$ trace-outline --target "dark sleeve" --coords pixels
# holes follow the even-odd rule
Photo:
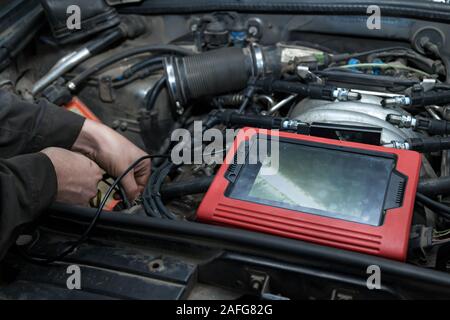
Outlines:
[[[36,152],[50,146],[70,149],[78,136],[84,122],[84,118],[74,113],[51,104],[43,100],[36,104],[30,103],[23,100],[6,90],[0,90],[0,158],[8,158],[15,155]]]
[[[35,153],[16,156],[5,160],[0,160],[0,261],[9,247],[15,240],[23,226],[33,221],[41,214],[44,209],[52,203],[56,194],[57,186],[57,177],[52,163],[48,157],[42,153]]]

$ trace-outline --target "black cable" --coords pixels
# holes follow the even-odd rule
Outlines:
[[[104,60],[87,69],[82,72],[68,83],[69,88],[73,91],[78,89],[79,85],[92,75],[109,66],[125,58],[145,53],[170,53],[182,55],[190,55],[194,53],[187,49],[182,48],[178,46],[172,45],[149,45],[147,46],[135,47],[121,51],[116,53]]]
[[[393,47],[383,48],[364,51],[360,52],[352,53],[337,54],[332,56],[331,59],[334,62],[345,60],[347,60],[351,58],[354,58],[383,52],[387,51],[402,50],[406,50],[415,52],[416,51],[406,47],[397,46]]]
[[[177,198],[188,195],[196,194],[200,194],[206,192],[211,184],[215,176],[206,176],[204,177],[197,177],[197,178],[185,181],[174,182],[166,185],[161,188],[161,195],[163,199],[167,200]]]
[[[169,157],[166,155],[146,155],[136,160],[118,177],[114,181],[109,188],[96,211],[96,213],[86,231],[71,245],[58,255],[53,257],[47,257],[43,258],[41,257],[31,256],[28,252],[24,252],[27,256],[28,259],[41,264],[50,264],[61,260],[68,255],[78,248],[82,243],[88,239],[90,233],[95,226],[106,203],[109,197],[114,189],[120,182],[123,178],[126,175],[137,165],[144,160],[159,157]]]
[[[159,95],[164,87],[166,83],[166,77],[162,76],[155,84],[152,88],[147,94],[145,106],[147,110],[147,111],[151,111],[153,108]]]
[[[356,73],[352,70],[344,68],[332,67],[324,70],[315,72],[316,75],[324,77],[327,79],[327,83],[335,84],[337,83],[366,85],[371,86],[382,87],[386,88],[409,87],[420,83],[418,80],[402,79],[396,77],[381,75],[374,75],[362,73]]]
[[[134,64],[124,71],[122,75],[125,79],[130,77],[140,70],[144,69],[151,66],[153,67],[156,66],[154,65],[163,67],[162,66],[164,59],[163,57],[150,57],[152,58],[145,59],[141,61]]]
[[[156,206],[160,213],[166,217],[167,218],[173,220],[177,218],[178,217],[174,214],[168,209],[167,208],[162,201],[160,192],[162,184],[170,172],[171,171],[177,166],[171,163],[169,165],[162,170],[161,171],[157,179],[152,192],[155,202]]]
[[[140,79],[143,79],[153,74],[158,71],[161,71],[162,67],[162,65],[152,65],[154,66],[150,66],[142,71],[128,78],[119,77],[112,80],[112,87],[115,88],[120,88],[128,84]]]
[[[143,195],[143,200],[144,208],[147,214],[148,215],[153,217],[162,218],[174,219],[177,217],[167,209],[166,209],[160,198],[160,190],[162,183],[165,178],[170,172],[174,167],[175,165],[168,160],[167,159],[164,163],[153,172],[145,189]]]
[[[450,220],[450,207],[432,199],[426,196],[421,193],[417,192],[416,195],[416,200],[420,202],[427,207],[428,207],[438,214],[444,218],[448,220]]]
[[[129,202],[127,197],[125,191],[120,183],[117,186],[117,191],[118,191],[123,202],[125,206],[125,208],[127,208],[131,207],[130,202]],[[110,187],[112,186],[112,183],[108,182],[107,179],[112,178],[107,174],[106,173],[101,181]]]
[[[161,187],[164,180],[171,171],[182,165],[176,165],[167,160],[158,168],[157,168],[150,178],[146,188],[145,188],[143,196],[143,204],[147,215],[154,216],[164,217],[170,219],[176,219],[175,215],[167,209],[162,200],[161,195]],[[217,120],[216,113],[212,112],[208,117],[205,123],[202,128],[202,134],[208,129],[219,123]],[[193,138],[191,141],[191,149],[193,152],[195,142]]]
[[[255,91],[255,87],[253,86],[249,86],[246,90],[244,94],[244,99],[241,104],[238,110],[239,115],[240,114],[244,113],[246,109],[252,98]]]
[[[110,46],[116,42],[126,37],[126,34],[120,28],[116,28],[116,29],[112,31],[108,31],[101,34],[93,41],[87,44],[86,47],[92,55],[95,55],[103,51]]]

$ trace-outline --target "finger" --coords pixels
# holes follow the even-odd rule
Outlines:
[[[89,159],[90,175],[89,177],[92,178],[95,182],[96,188],[98,184],[103,178],[104,172],[104,170],[98,166],[95,162]]]
[[[139,195],[139,191],[133,172],[131,172],[124,176],[121,182],[127,196],[128,200],[132,201],[136,199]]]
[[[146,186],[151,172],[151,163],[149,159],[144,161],[135,169],[135,178],[138,185],[138,186],[142,188]]]

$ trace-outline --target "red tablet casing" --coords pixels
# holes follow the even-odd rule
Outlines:
[[[277,132],[280,138],[297,139],[317,143],[393,154],[397,157],[396,170],[408,178],[405,188],[401,207],[387,210],[382,225],[374,226],[333,218],[250,202],[235,199],[225,196],[225,192],[230,182],[225,177],[228,168],[240,144],[245,140],[250,140],[253,134],[262,133],[266,134],[271,131],[252,128],[242,128],[238,134],[231,149],[226,156],[226,160],[217,173],[197,212],[197,219],[203,222],[232,226],[315,243],[384,257],[402,261],[406,259],[416,191],[421,163],[421,157],[419,153],[413,151],[392,149],[383,147],[282,132]]]

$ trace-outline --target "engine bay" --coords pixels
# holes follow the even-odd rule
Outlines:
[[[143,219],[190,221],[205,229],[214,224],[233,229],[242,228],[257,232],[319,244],[333,250],[337,248],[400,261],[420,268],[449,272],[450,250],[450,73],[449,24],[410,18],[388,17],[381,31],[358,27],[365,24],[365,18],[355,15],[286,14],[243,12],[222,10],[181,14],[145,14],[146,7],[131,4],[118,7],[109,27],[78,39],[56,38],[53,27],[41,26],[18,55],[0,72],[0,85],[30,101],[43,99],[113,128],[152,156],[152,174],[141,197],[129,202],[120,186],[120,177],[106,177],[99,187],[99,198],[92,206],[97,212],[88,229],[94,228],[99,215],[115,214]],[[266,130],[256,132],[302,141],[308,146],[300,151],[281,146],[279,154],[281,175],[263,180],[246,166],[262,166],[260,158],[253,164],[233,162],[241,141],[239,135],[249,129]],[[239,194],[228,174],[232,165],[234,179],[250,177],[241,183],[247,195]],[[316,151],[331,146],[335,154]],[[396,215],[401,218],[394,223],[390,218]],[[234,202],[217,200],[220,196]],[[390,160],[376,160],[387,155]]]

